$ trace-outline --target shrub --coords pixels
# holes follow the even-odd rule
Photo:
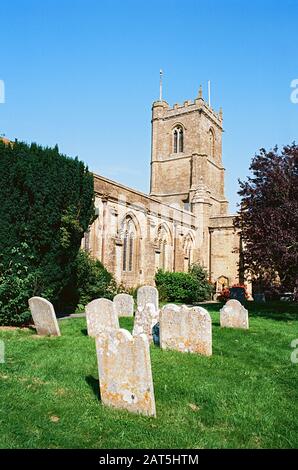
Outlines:
[[[212,286],[207,282],[206,275],[202,276],[200,270],[197,271],[198,275],[195,272],[196,268],[195,267],[194,272],[184,273],[186,272],[166,272],[159,270],[156,274],[155,278],[156,286],[159,291],[160,300],[168,302],[178,302],[189,303],[198,302],[209,299],[212,291]]]
[[[103,297],[105,298],[112,299],[117,292],[117,285],[112,275],[103,265],[100,261],[92,258],[90,254],[83,250],[80,250],[77,256],[76,263],[76,272],[74,289],[72,295],[77,298],[77,310],[81,310],[86,304],[95,299]]]
[[[214,286],[208,279],[207,272],[201,265],[197,263],[193,263],[191,266],[189,271],[192,276],[196,278],[199,284],[200,296],[203,300],[209,300],[214,292]]]
[[[217,300],[222,301],[222,302],[225,301],[229,300],[230,296],[230,289],[228,287],[224,287],[221,291],[217,298]]]
[[[221,292],[218,297],[218,300],[221,301],[226,301],[232,298],[236,298],[238,297],[236,294],[237,289],[242,289],[243,291],[243,297],[247,300],[249,297],[249,293],[248,295],[247,287],[243,284],[241,284],[237,283],[239,284],[234,284],[229,288],[225,287]],[[233,294],[233,295],[230,294],[234,293]]]

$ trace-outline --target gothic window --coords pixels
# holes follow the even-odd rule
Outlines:
[[[124,222],[122,227],[123,233],[123,245],[122,268],[124,272],[130,272],[134,270],[135,248],[135,244],[136,230],[135,225],[131,217],[127,217]]]
[[[163,225],[161,225],[158,230],[157,237],[158,252],[159,254],[158,268],[164,270],[164,271],[171,270],[171,248],[170,250],[171,244],[171,236],[167,228]]]
[[[182,153],[184,150],[184,137],[183,128],[179,125],[175,127],[173,131],[173,153]]]
[[[185,239],[184,242],[184,253],[185,267],[185,271],[189,271],[190,268],[193,262],[193,240],[190,234],[188,234]]]
[[[123,263],[123,268],[122,266],[123,271],[126,271],[127,261],[127,235],[125,232],[123,243],[123,259],[122,257]]]
[[[212,128],[210,128],[209,133],[209,156],[212,158],[214,158],[215,154],[215,137],[214,132]]]
[[[132,233],[130,234],[129,243],[129,252],[128,267],[128,271],[132,271],[133,269],[133,262],[134,244],[134,237]]]
[[[180,128],[179,133],[179,152],[181,152],[182,154],[183,150],[183,132],[182,128]]]
[[[178,145],[177,147],[178,141],[178,132],[176,128],[174,131],[173,137],[174,135],[173,149],[173,153],[177,153],[178,149]]]
[[[161,250],[161,258],[160,265],[161,269],[166,270],[166,252],[167,244],[165,239],[162,243]]]

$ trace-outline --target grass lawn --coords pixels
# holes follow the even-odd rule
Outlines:
[[[60,320],[60,325],[62,336],[58,338],[40,338],[31,330],[0,331],[0,339],[5,342],[6,362],[0,365],[0,448],[293,448],[298,447],[298,385],[297,381],[298,365],[291,362],[291,341],[298,337],[298,317],[297,308],[287,304],[255,306],[250,303],[250,331],[219,329],[218,305],[212,304],[207,306],[213,318],[213,357],[207,357],[160,350],[156,346],[151,346],[151,354],[157,412],[157,418],[148,418],[105,407],[98,400],[98,374],[94,340],[86,336],[85,318]],[[131,330],[133,319],[123,318],[120,326]]]

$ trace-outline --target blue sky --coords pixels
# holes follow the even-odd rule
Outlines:
[[[151,105],[159,94],[159,68],[164,69],[164,97],[170,104],[196,98],[200,82],[207,96],[207,81],[211,79],[212,93],[212,106],[216,109],[223,106],[224,118],[223,160],[226,171],[226,194],[230,201],[230,211],[236,210],[238,179],[246,177],[252,156],[261,147],[269,148],[298,140],[298,105],[291,102],[291,81],[298,78],[298,0],[253,0],[249,1],[221,0],[152,0],[148,1],[122,0],[1,0],[0,44],[1,48],[0,80],[5,82],[5,103],[0,105],[0,131],[9,137],[50,146],[58,144],[61,151],[71,156],[78,156],[88,164],[91,170],[145,192],[149,191]]]

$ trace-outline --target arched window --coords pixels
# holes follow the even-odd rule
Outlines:
[[[183,153],[184,149],[184,135],[182,126],[179,125],[175,127],[173,131],[173,153]]]
[[[166,265],[166,252],[167,244],[166,240],[163,240],[161,244],[161,251],[160,268],[164,270],[165,271],[167,266]]]
[[[132,218],[128,216],[124,221],[122,229],[123,235],[123,245],[122,268],[124,272],[130,272],[134,270],[135,248],[136,228]]]
[[[184,270],[188,272],[193,262],[193,240],[190,234],[189,234],[185,237],[184,242],[184,247],[183,245],[184,251],[184,259],[185,261],[184,266]]]
[[[182,128],[180,128],[179,133],[179,152],[182,153],[183,151],[183,132]]]
[[[160,225],[158,229],[156,242],[157,242],[158,249],[157,253],[159,253],[158,258],[158,263],[157,268],[161,269],[165,271],[172,271],[171,260],[171,235],[168,229],[165,225]]]
[[[178,133],[177,129],[175,129],[173,135],[173,153],[177,153],[178,151]]]
[[[210,128],[209,131],[209,156],[212,158],[214,158],[215,154],[215,137],[214,132],[212,128]]]

